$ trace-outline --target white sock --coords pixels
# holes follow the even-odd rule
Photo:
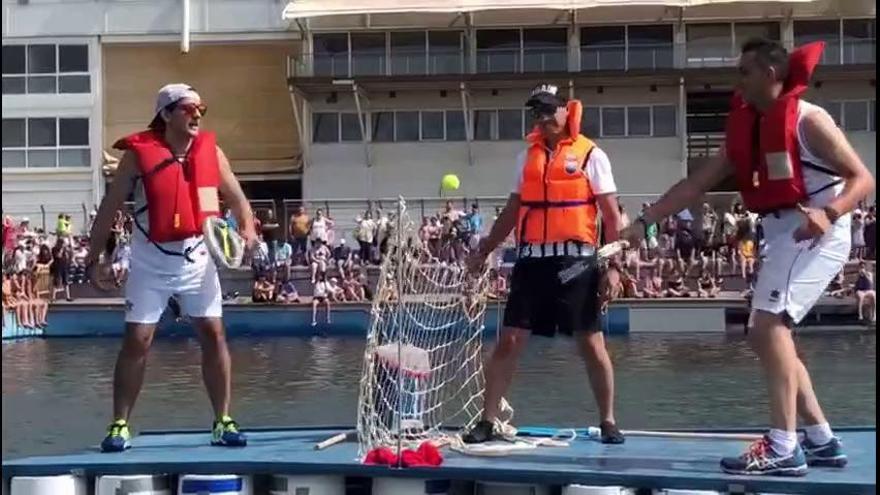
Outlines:
[[[807,438],[815,445],[824,445],[831,441],[833,437],[833,432],[828,422],[819,424],[807,426],[805,428]]]
[[[788,431],[776,429],[769,429],[769,436],[772,449],[779,455],[784,456],[792,454],[797,446],[797,433],[794,431]]]

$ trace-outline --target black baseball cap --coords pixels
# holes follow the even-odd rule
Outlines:
[[[558,94],[559,90],[557,86],[550,84],[542,84],[533,89],[525,105],[527,108],[535,110],[542,109],[548,109],[552,108],[554,110],[567,104],[567,100]]]

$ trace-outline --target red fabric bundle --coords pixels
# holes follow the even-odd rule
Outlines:
[[[419,446],[417,450],[407,449],[403,450],[399,458],[390,448],[384,447],[375,449],[367,453],[364,460],[364,464],[395,466],[399,459],[402,467],[429,467],[442,465],[443,459],[442,455],[438,448],[426,440]]]

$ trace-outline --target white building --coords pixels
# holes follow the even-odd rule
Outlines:
[[[205,124],[215,129],[251,197],[266,199],[326,199],[436,196],[440,175],[451,171],[461,176],[463,196],[506,196],[513,182],[513,161],[528,125],[522,107],[530,88],[540,82],[553,82],[586,105],[584,128],[610,154],[621,191],[633,194],[627,206],[666,189],[718,148],[739,46],[751,36],[779,39],[788,47],[819,39],[828,42],[824,63],[817,72],[808,98],[830,109],[866,163],[875,171],[875,4],[864,0],[768,1],[741,2],[676,0],[639,2],[580,0],[545,2],[462,0],[456,2],[304,0],[288,4],[275,0],[155,0],[149,1],[3,0],[3,211],[36,214],[91,206],[103,193],[102,156],[115,139],[146,124],[156,89],[164,82],[186,80],[202,91],[210,108]]]

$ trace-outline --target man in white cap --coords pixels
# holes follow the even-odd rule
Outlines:
[[[115,143],[114,147],[125,151],[96,216],[90,237],[89,266],[94,267],[105,250],[114,216],[131,192],[135,197],[134,225],[129,276],[125,286],[126,308],[126,328],[122,348],[117,359],[114,376],[113,421],[101,446],[103,452],[119,452],[130,447],[129,415],[143,383],[147,355],[159,320],[171,296],[177,299],[184,314],[192,320],[202,347],[202,373],[215,415],[212,431],[212,445],[245,446],[246,439],[228,413],[231,394],[231,365],[222,322],[221,290],[216,266],[203,242],[202,226],[208,218],[220,215],[219,194],[237,218],[246,244],[250,248],[256,240],[252,211],[224,153],[216,143],[214,134],[199,127],[207,109],[198,93],[187,84],[169,84],[160,89],[149,129],[126,137]],[[97,272],[92,271],[92,280],[97,281]]]

